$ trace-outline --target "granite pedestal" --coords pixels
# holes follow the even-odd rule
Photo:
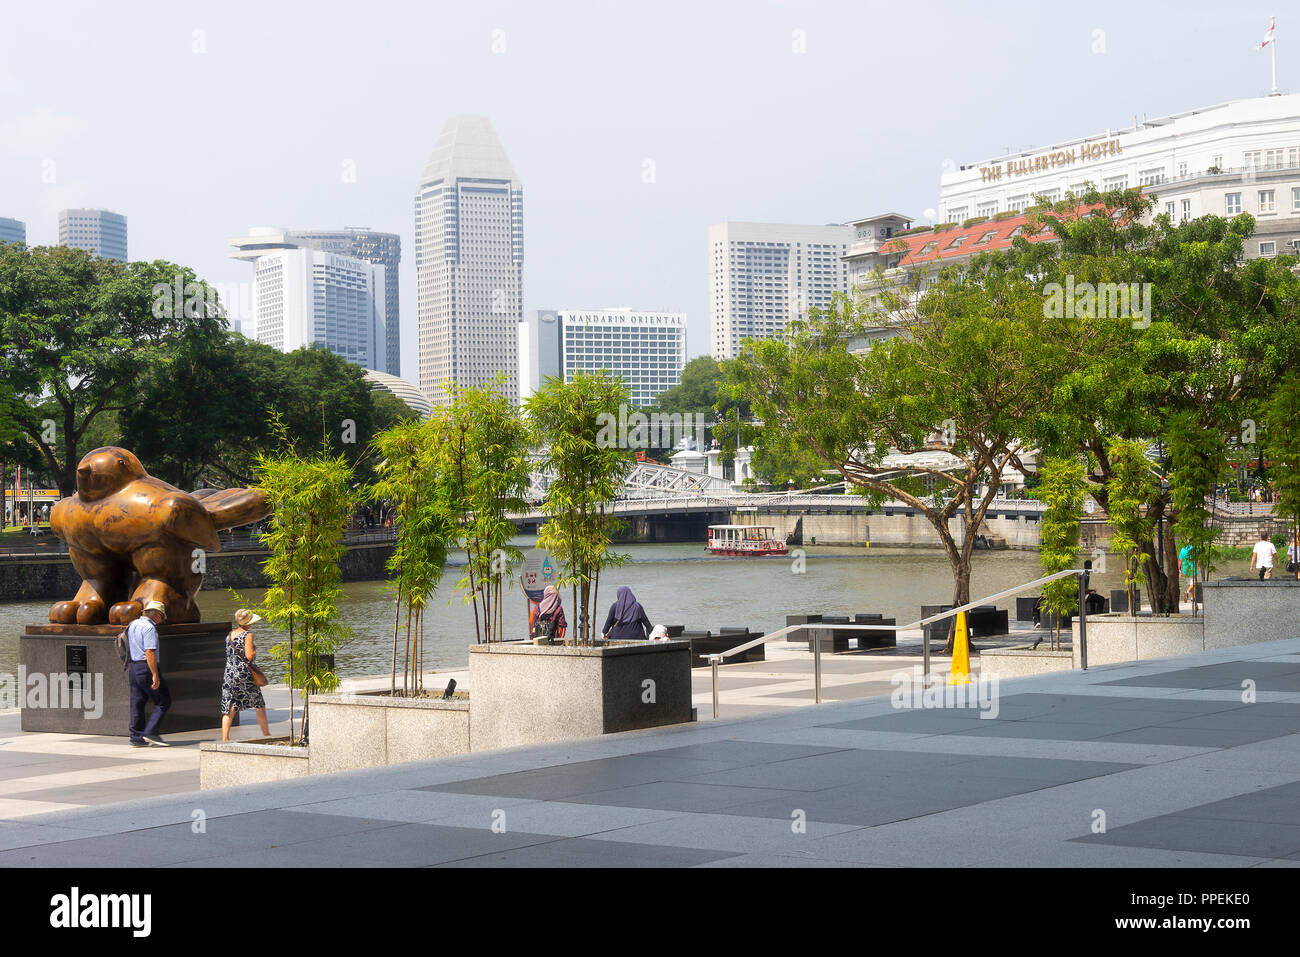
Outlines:
[[[21,729],[31,731],[125,736],[129,735],[130,693],[127,676],[115,647],[114,637],[123,627],[114,625],[47,625],[28,625],[19,642],[20,686],[22,698]],[[220,696],[225,664],[224,640],[232,625],[228,621],[159,626],[159,663],[173,701],[160,729],[161,734],[221,727]],[[92,696],[63,691],[80,682],[96,693]],[[31,689],[42,681],[48,689],[43,701],[36,698]]]

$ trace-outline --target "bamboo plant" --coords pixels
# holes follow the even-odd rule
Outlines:
[[[403,612],[405,616],[405,640],[402,661],[402,696],[423,695],[424,630],[427,602],[441,581],[450,541],[454,541],[455,529],[436,465],[437,437],[431,422],[412,420],[397,424],[377,435],[371,445],[379,463],[375,468],[377,479],[367,492],[371,500],[386,504],[393,512],[397,542],[386,566],[391,575],[395,599],[392,665],[390,693],[397,696],[398,648]]]
[[[457,583],[465,601],[473,605],[478,643],[501,641],[506,627],[503,613],[505,586],[524,557],[521,550],[510,542],[518,532],[511,515],[524,511],[529,478],[529,434],[516,405],[498,391],[504,380],[499,377],[496,383],[474,388],[447,387],[454,397],[450,406],[436,411],[429,424],[433,434],[434,466],[440,477],[443,500],[455,529],[455,536],[466,557],[466,572]]]
[[[629,389],[621,378],[604,370],[593,373],[577,373],[568,384],[557,377],[548,378],[525,404],[535,445],[542,450],[541,468],[552,477],[542,507],[548,519],[538,536],[538,546],[549,550],[566,571],[557,584],[572,587],[576,642],[593,645],[596,635],[594,620],[602,568],[623,564],[627,557],[611,550],[613,536],[624,524],[612,516],[610,509],[626,476],[634,464],[634,454],[620,442],[600,441],[603,427],[629,400]]]
[[[338,604],[341,593],[340,559],[344,551],[343,534],[354,505],[353,474],[343,457],[320,452],[304,456],[288,443],[282,423],[273,416],[273,426],[283,442],[282,451],[258,454],[255,463],[258,489],[265,493],[272,512],[267,531],[261,536],[270,553],[263,566],[270,584],[261,608],[270,625],[287,634],[287,639],[271,647],[271,656],[285,665],[290,685],[290,743],[305,744],[310,694],[331,692],[339,686],[338,675],[325,661],[350,634],[338,618]],[[295,732],[293,700],[295,689],[303,695],[302,733]]]
[[[1080,512],[1083,506],[1086,480],[1083,463],[1074,457],[1054,457],[1045,459],[1040,468],[1036,496],[1048,506],[1041,518],[1040,562],[1046,576],[1075,567],[1079,557],[1080,529]],[[1078,582],[1071,576],[1046,583],[1043,589],[1043,608],[1055,614],[1051,636],[1052,650],[1060,649],[1060,624],[1063,617],[1074,612],[1078,606]]]

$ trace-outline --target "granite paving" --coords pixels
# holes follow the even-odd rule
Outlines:
[[[1300,864],[1300,639],[1232,648],[1179,658],[1004,680],[988,707],[896,708],[888,695],[772,708],[759,715],[240,788],[128,797],[149,791],[139,768],[150,754],[119,756],[85,746],[84,767],[23,776],[23,785],[0,796],[50,810],[0,822],[0,867],[374,867],[753,867],[828,866],[1280,867]],[[0,752],[0,770],[49,765],[30,749]],[[838,667],[828,671],[841,688],[880,681]],[[746,681],[736,691],[787,696],[790,688]],[[85,808],[65,805],[107,796],[118,800]]]

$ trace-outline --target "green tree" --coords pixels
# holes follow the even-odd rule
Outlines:
[[[1289,371],[1279,381],[1277,387],[1265,406],[1261,426],[1264,440],[1262,444],[1264,456],[1268,461],[1268,478],[1277,498],[1276,513],[1293,523],[1293,536],[1300,532],[1300,375]]]
[[[617,441],[608,441],[610,421],[617,421],[620,406],[629,402],[629,390],[622,379],[603,370],[595,373],[578,373],[568,384],[557,377],[550,378],[527,400],[526,409],[535,445],[541,449],[540,468],[550,479],[542,509],[548,517],[538,536],[538,546],[549,550],[566,571],[556,584],[572,587],[574,635],[580,645],[594,642],[599,583],[602,569],[624,563],[627,557],[611,550],[611,542],[622,525],[610,511],[626,476],[634,464],[634,456]]]
[[[1095,309],[1074,309],[1081,362],[1055,385],[1052,413],[1043,417],[1042,445],[1055,448],[1063,441],[1091,459],[1090,479],[1101,506],[1114,513],[1106,500],[1114,473],[1108,450],[1114,438],[1143,442],[1162,451],[1160,465],[1171,483],[1147,482],[1143,508],[1153,530],[1167,521],[1176,531],[1165,536],[1162,556],[1153,539],[1135,542],[1154,611],[1164,614],[1178,607],[1177,538],[1203,540],[1207,523],[1199,501],[1213,480],[1194,461],[1197,449],[1214,458],[1267,398],[1279,374],[1300,362],[1300,287],[1292,257],[1244,260],[1244,241],[1254,232],[1254,220],[1245,214],[1229,221],[1215,215],[1175,224],[1165,214],[1149,219],[1154,201],[1135,190],[1125,193],[1086,193],[1039,215],[1033,224],[1051,227],[1059,243],[1030,243],[1018,239],[1012,261],[1043,284],[1075,290],[1079,306],[1089,305],[1082,293],[1111,282],[1139,293],[1144,309],[1106,310],[1099,295]],[[1077,201],[1090,208],[1084,216],[1074,212]],[[1179,468],[1170,458],[1182,444]],[[1180,517],[1180,507],[1195,513]],[[1191,441],[1196,430],[1207,434]]]
[[[726,366],[733,398],[747,398],[770,441],[802,444],[833,465],[847,483],[862,489],[873,499],[901,501],[920,512],[934,529],[948,557],[954,578],[953,604],[969,603],[972,555],[977,533],[1008,469],[1028,472],[1019,454],[1037,432],[1044,409],[1043,384],[1058,380],[1072,361],[1078,345],[1061,336],[1062,324],[1044,316],[1042,297],[1029,278],[996,256],[979,256],[965,274],[945,269],[923,297],[912,287],[883,292],[881,304],[897,334],[861,352],[848,348],[883,322],[868,300],[854,304],[839,296],[827,311],[813,311],[810,322],[788,326],[782,338],[746,342],[738,359]],[[898,454],[943,453],[947,460],[937,464],[918,458],[900,463]]]
[[[64,496],[74,493],[80,441],[99,415],[128,410],[140,400],[137,384],[147,370],[163,361],[183,344],[217,337],[226,326],[216,300],[188,269],[161,261],[127,263],[93,258],[84,251],[62,247],[27,248],[14,243],[0,245],[0,376],[19,398],[12,419],[39,451]],[[179,288],[192,290],[177,302],[172,291]]]

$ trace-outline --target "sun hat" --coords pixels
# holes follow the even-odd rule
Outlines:
[[[234,617],[236,624],[245,628],[252,624],[262,620],[260,616],[247,609],[241,608],[236,611]]]
[[[161,613],[165,620],[167,616],[165,604],[159,600],[154,599],[147,602],[143,610],[144,612],[157,611]]]

